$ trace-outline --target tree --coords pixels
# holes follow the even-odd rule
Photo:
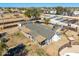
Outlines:
[[[56,14],[59,15],[63,14],[63,12],[67,13],[67,15],[72,15],[72,13],[70,9],[62,7],[57,7],[55,8],[57,12]]]
[[[45,24],[49,24],[50,20],[51,19],[48,19],[44,18],[44,22]]]
[[[5,37],[0,38],[0,55],[4,54],[2,53],[8,50],[8,47],[6,43],[9,39],[7,36]]]
[[[0,56],[1,56],[5,50],[9,50],[6,48],[8,48],[6,44],[4,42],[0,42]]]
[[[46,54],[45,51],[42,49],[38,48],[37,50],[36,48],[36,52],[38,56],[48,56],[47,52]]]
[[[32,11],[28,9],[24,14],[24,15],[29,17],[30,18],[32,16],[31,12]]]
[[[24,14],[24,15],[29,17],[29,18],[33,17],[38,18],[40,15],[41,11],[39,9],[35,8],[30,8],[28,9],[27,9],[25,13]]]
[[[0,56],[1,56],[4,50],[1,45],[0,43]]]
[[[9,13],[13,13],[12,12],[11,8],[7,8],[7,10]]]
[[[55,8],[57,12],[56,14],[59,15],[63,14],[63,13],[65,9],[62,7],[57,7]]]

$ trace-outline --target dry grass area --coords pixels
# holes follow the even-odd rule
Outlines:
[[[79,42],[79,37],[77,32],[70,30],[69,29],[66,33],[66,34],[68,37],[72,37],[76,40],[75,41]]]
[[[3,19],[13,19],[11,18],[15,19],[17,17],[13,15],[15,14],[9,13],[8,14],[4,14],[3,17]],[[2,19],[1,15],[0,18],[1,19]]]
[[[25,37],[24,36],[19,30],[18,27],[12,27],[14,28],[10,28],[1,30],[1,32],[7,32],[8,34],[8,36],[10,40],[6,43],[9,48],[11,48],[17,46],[19,44],[24,43],[22,44],[26,45],[26,49],[29,50],[28,55],[32,55],[30,56],[34,55],[34,56],[38,55],[42,56],[40,55],[44,56],[42,55],[47,55],[44,51],[43,49],[38,46],[37,42],[33,42],[29,39]],[[3,18],[12,18],[10,19],[4,20],[7,21],[7,20],[10,21],[19,20],[14,16],[12,15],[14,14],[8,14],[3,16],[5,17]],[[27,29],[23,28],[25,32],[30,32],[30,29],[26,28]],[[25,18],[25,20],[28,20],[28,17],[26,17],[23,15],[19,15],[22,16],[24,17],[22,18]],[[41,36],[38,36],[37,40],[39,37],[39,40]],[[0,22],[2,21],[1,19]]]
[[[29,50],[28,54],[26,55],[32,56],[41,55],[39,56],[43,55],[47,55],[46,54],[42,48],[40,48],[37,44],[36,45],[34,41],[33,43],[30,39],[26,38],[25,38],[21,33],[18,37],[17,34],[12,35],[10,36],[11,38],[7,44],[9,47],[12,47],[17,45],[21,43],[24,43],[22,44],[26,45],[26,49]]]
[[[29,54],[27,55],[34,56],[38,55],[36,56],[40,55],[39,56],[47,55],[44,51],[43,49],[38,46],[37,42],[34,42],[29,39],[25,37],[24,36],[18,29],[17,26],[16,28],[6,29],[5,31],[9,32],[8,33],[8,37],[11,39],[7,42],[7,46],[10,48],[17,46],[19,44],[24,43],[22,44],[26,45],[26,49],[30,52],[27,53]],[[29,31],[30,30],[26,29],[27,30]]]
[[[25,27],[24,25],[22,28],[22,31],[27,33],[30,32],[32,31],[30,29]]]
[[[7,32],[8,34],[12,34],[20,30],[18,30],[18,27],[12,27],[14,28],[9,28],[1,30],[1,32]]]
[[[10,48],[16,46],[21,43],[24,43],[22,44],[26,45],[26,49],[29,50],[28,55],[34,56],[39,55],[46,55],[46,53],[42,50],[44,49],[40,48],[37,44],[34,43],[36,42],[33,42],[29,39],[23,36],[24,35],[20,33],[20,35],[18,31],[18,33],[14,33],[13,35],[10,35],[10,39],[8,43],[7,41],[7,44]]]
[[[56,43],[52,43],[48,45],[43,47],[43,48],[46,52],[47,53],[49,54],[47,55],[53,56],[57,56],[58,54],[58,47]]]
[[[46,52],[47,53],[52,56],[57,56],[58,54],[58,49],[63,45],[68,42],[68,41],[65,35],[62,35],[60,40],[56,42],[52,42],[52,43],[43,47],[43,48]]]
[[[44,37],[40,35],[39,35],[35,38],[38,42],[41,42],[46,38]]]
[[[18,17],[14,16],[14,14],[10,13],[8,14],[4,14],[3,17],[0,16],[0,22],[4,22],[3,21],[2,19],[4,19],[5,22],[10,21],[14,21],[22,19],[26,20],[30,20],[29,19],[26,15],[26,18],[23,14],[19,14]]]

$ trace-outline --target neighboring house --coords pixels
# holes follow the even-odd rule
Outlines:
[[[79,11],[75,11],[72,13],[76,16],[79,16]]]
[[[54,14],[55,15],[56,14],[56,10],[54,9],[44,9],[43,12],[45,14]]]
[[[67,12],[63,12],[63,15],[68,16],[68,13]]]
[[[50,10],[50,14],[56,15],[54,14],[56,14],[56,10]]]

